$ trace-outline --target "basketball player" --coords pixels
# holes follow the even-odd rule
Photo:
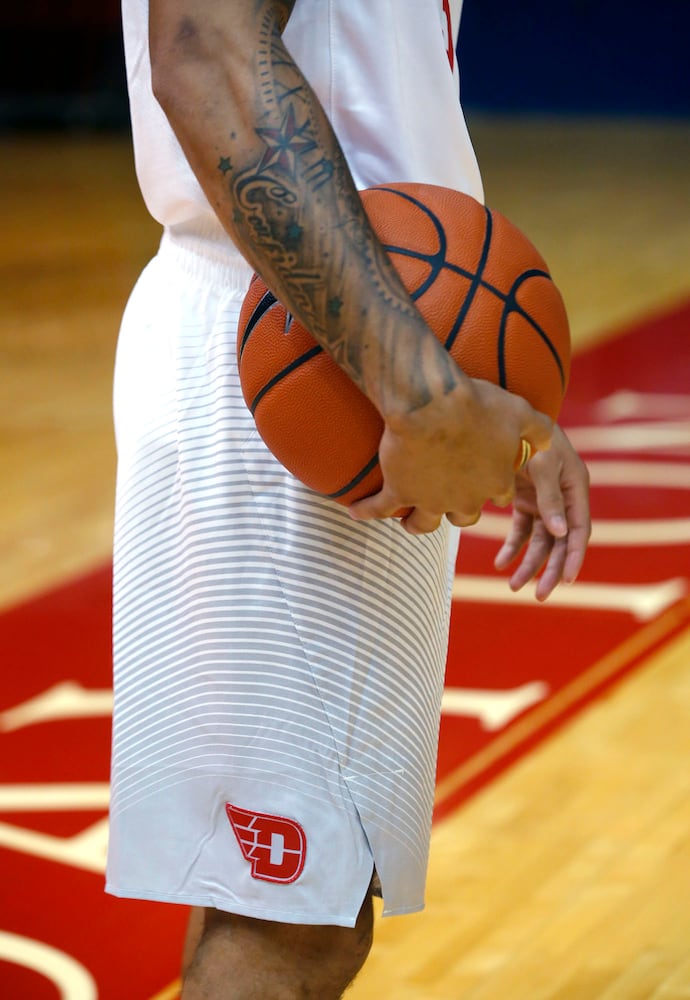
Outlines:
[[[183,998],[337,998],[369,953],[372,929],[371,893],[381,887],[385,914],[404,914],[423,907],[450,592],[459,528],[475,522],[485,501],[514,502],[512,529],[496,561],[501,568],[519,558],[510,583],[516,589],[539,574],[538,598],[577,576],[589,534],[586,471],[561,431],[517,397],[462,375],[423,323],[368,225],[355,190],[378,183],[413,180],[449,186],[482,198],[480,179],[459,103],[455,43],[462,0],[152,0],[124,0],[124,25],[136,164],[147,207],[164,228],[160,251],[142,274],[123,317],[115,377],[115,412],[119,459],[115,552],[115,708],[108,890],[118,895],[167,901],[197,907],[189,935]],[[380,454],[385,483],[380,493],[345,510],[303,488],[266,452],[241,397],[234,354],[238,313],[253,267],[371,399],[386,421]],[[522,440],[533,457],[516,476],[512,462]],[[415,508],[403,523],[390,515],[407,506]]]

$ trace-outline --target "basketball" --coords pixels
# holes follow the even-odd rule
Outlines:
[[[407,183],[375,187],[361,192],[364,209],[411,297],[432,331],[468,376],[489,381],[525,398],[532,406],[556,420],[567,385],[570,365],[570,334],[564,303],[542,257],[526,236],[504,216],[464,194],[443,187]],[[314,491],[346,505],[378,491],[382,481],[377,452],[384,424],[376,408],[297,320],[293,319],[256,274],[241,308],[237,342],[240,379],[244,397],[266,446],[288,470]]]

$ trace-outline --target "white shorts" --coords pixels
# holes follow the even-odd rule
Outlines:
[[[159,253],[140,277],[123,317],[115,374],[115,420],[119,460],[116,520],[114,616],[115,691],[111,820],[107,890],[116,895],[214,907],[252,917],[299,923],[353,926],[375,867],[381,880],[386,914],[410,912],[423,907],[456,532],[446,523],[431,536],[409,537],[396,521],[356,524],[341,507],[312,493],[287,473],[263,446],[241,396],[236,365],[236,323],[249,272],[241,259],[190,250],[165,236]]]

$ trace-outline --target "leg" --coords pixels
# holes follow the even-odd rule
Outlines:
[[[201,907],[192,907],[190,911],[188,923],[183,948],[182,959],[181,978],[184,980],[193,960],[203,932],[205,915],[205,910]]]
[[[317,1000],[338,1000],[364,963],[372,944],[373,920],[371,897],[368,893],[354,928],[284,924],[241,917],[211,909],[205,911],[201,939],[184,981],[182,1000]]]

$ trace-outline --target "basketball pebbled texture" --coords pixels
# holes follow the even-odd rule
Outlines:
[[[570,334],[564,303],[542,257],[525,235],[501,214],[458,192],[438,186],[408,183],[384,185],[361,192],[364,209],[410,295],[431,329],[468,376],[488,380],[527,399],[534,407],[556,420],[567,385],[570,367]],[[293,319],[256,274],[243,303],[238,330],[238,362],[243,393],[262,439],[279,461],[308,487],[345,505],[379,490],[381,482],[377,451],[384,424],[377,410],[299,322]]]

